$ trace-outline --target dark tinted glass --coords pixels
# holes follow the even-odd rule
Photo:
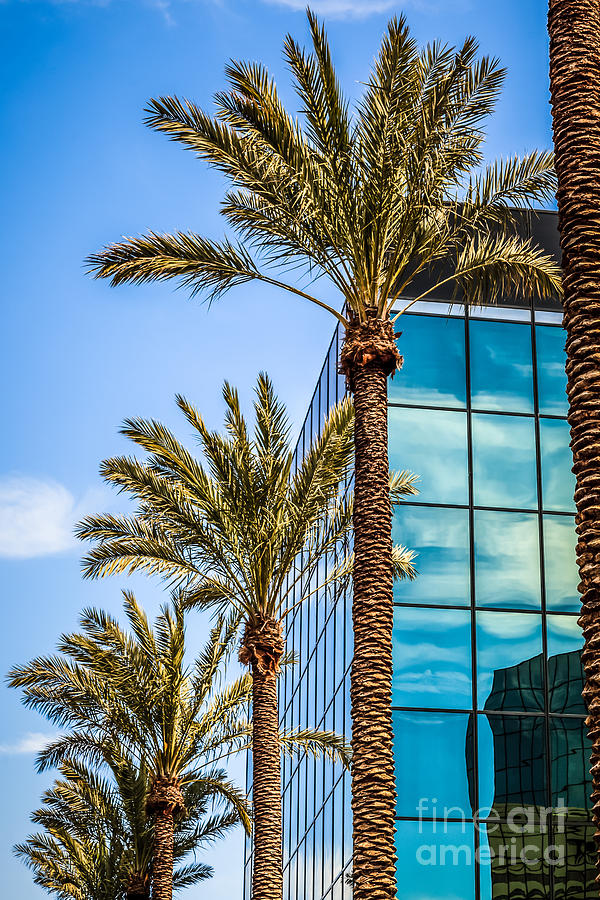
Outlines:
[[[544,515],[543,520],[545,584],[547,609],[578,611],[580,604],[577,588],[579,577],[575,554],[576,537],[574,519],[569,516],[560,516]]]
[[[551,712],[585,715],[586,710],[582,699],[583,681],[583,671],[581,661],[581,649],[583,645],[583,635],[576,616],[548,615],[547,620],[549,707]]]
[[[487,715],[480,714],[478,718],[479,748],[479,800],[480,816],[505,819],[517,808],[531,807],[531,819],[535,820],[540,807],[547,807],[546,733],[543,716],[512,716],[491,714]]]
[[[541,604],[539,540],[538,516],[533,514],[476,510],[474,521],[475,551],[475,584],[477,605],[493,607],[539,608]]]
[[[473,414],[474,491],[475,505],[520,508],[524,509],[535,508],[537,504],[535,453],[535,431],[533,419],[522,417]]]
[[[480,709],[503,710],[544,710],[543,688],[542,635],[541,616],[516,612],[477,612],[477,623],[478,704]]]
[[[531,340],[531,329],[529,325],[476,321],[470,321],[471,399],[474,408],[529,413],[533,413],[533,374]]]
[[[564,351],[565,339],[565,331],[560,327],[536,325],[536,349],[538,373],[538,386],[539,408],[541,414],[567,416],[567,407],[566,386],[567,382],[565,370],[566,355]]]
[[[549,721],[550,733],[551,782],[552,792],[551,803],[554,808],[567,809],[565,816],[575,817],[583,811],[591,808],[591,799],[592,787],[590,769],[591,743],[588,736],[584,719],[551,717]]]
[[[394,542],[415,550],[418,554],[415,563],[420,577],[411,582],[396,580],[394,584],[394,599],[398,602],[447,605],[468,605],[470,601],[469,574],[469,523],[467,510],[411,506],[397,507],[394,513],[392,532]]]
[[[396,815],[410,817],[444,816],[444,808],[458,807],[464,810],[469,809],[469,789],[467,771],[472,769],[472,757],[467,758],[467,735],[469,715],[458,713],[393,712],[395,766],[398,798]]]
[[[480,900],[513,900],[529,898],[544,900],[551,897],[551,878],[550,871],[553,867],[552,856],[553,843],[547,831],[536,825],[526,825],[491,823],[482,829],[480,840]]]
[[[397,897],[401,900],[423,900],[431,898],[438,900],[475,900],[474,829],[471,823],[463,823],[396,822],[396,847],[397,852],[398,890]]]
[[[554,900],[596,900],[599,888],[595,884],[597,853],[594,837],[595,829],[588,816],[581,815],[580,823],[568,818],[566,830],[564,826],[564,819],[560,819],[560,826],[553,836],[553,843],[556,848],[556,863],[553,867],[554,889]]]
[[[388,384],[388,397],[391,402],[436,406],[466,407],[465,336],[464,319],[458,319],[407,314],[397,322],[398,329],[402,334],[398,341],[399,349],[405,360],[402,369]]]
[[[570,435],[568,422],[558,419],[540,419],[540,432],[542,475],[542,493],[544,510],[570,511],[575,509],[574,500],[575,478],[571,470],[572,464],[572,457],[569,445]]]
[[[468,503],[466,413],[459,412],[389,407],[389,443],[390,469],[395,470],[407,469],[419,476],[419,500],[426,502],[464,504]]]
[[[394,611],[393,656],[393,681],[392,702],[394,706],[459,709],[472,708],[471,670],[471,632],[470,612],[466,610],[432,610],[407,607],[396,607]]]

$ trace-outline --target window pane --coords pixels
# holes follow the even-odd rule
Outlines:
[[[469,570],[469,527],[468,510],[411,506],[406,505],[395,509],[392,530],[393,541],[415,550],[418,555],[415,561],[419,575],[413,582],[395,580],[394,585],[394,598],[396,602],[448,605],[470,605]]]
[[[419,500],[426,502],[464,504],[468,503],[466,413],[458,412],[389,407],[389,445],[390,467],[393,471],[407,469],[420,476],[419,487]]]
[[[474,408],[512,412],[533,412],[533,374],[530,325],[524,325],[478,321],[471,321],[469,325],[471,370],[471,401]]]
[[[478,612],[477,620],[478,705],[480,709],[543,710],[542,625],[539,615],[514,612]]]
[[[476,603],[480,606],[491,606],[525,608],[539,608],[541,604],[538,516],[533,514],[476,510],[474,522],[475,538],[475,571]]]
[[[388,395],[391,402],[438,406],[466,407],[465,336],[464,319],[451,318],[434,318],[429,316],[407,315],[398,320],[402,335],[398,342],[399,349],[404,358],[402,370],[388,383]]]
[[[538,826],[527,826],[515,824],[490,823],[481,832],[479,853],[480,869],[481,900],[523,900],[530,897],[539,900],[551,897],[550,878],[550,868],[553,859],[550,833]]]
[[[568,422],[564,420],[540,419],[540,431],[542,478],[543,509],[568,511],[575,510],[574,500],[575,478],[571,470],[573,463],[569,444],[570,434]]]
[[[467,823],[396,822],[396,841],[398,881],[398,900],[423,900],[428,897],[437,900],[475,900],[474,825]]]
[[[475,505],[482,506],[507,507],[527,509],[536,507],[537,503],[534,420],[523,417],[501,416],[477,414],[472,416],[473,426],[474,488]]]
[[[538,325],[536,329],[536,342],[539,410],[541,414],[566,416],[568,407],[566,392],[567,380],[565,370],[566,355],[564,350],[565,340],[565,332],[561,327]]]
[[[543,519],[546,604],[548,609],[578,611],[580,606],[579,595],[577,589],[579,578],[575,554],[576,535],[574,519],[570,517],[545,515]]]
[[[463,709],[472,707],[471,678],[471,645],[470,614],[468,610],[439,610],[432,614],[431,610],[416,609],[409,607],[396,607],[394,611],[393,655],[393,681],[392,702],[394,706]]]
[[[547,806],[546,740],[543,716],[511,716],[490,714],[478,716],[479,748],[479,798],[480,816],[506,819],[520,808],[530,808],[530,820],[539,820],[539,808]]]
[[[411,817],[444,817],[444,809],[457,808],[470,811],[469,790],[467,771],[472,769],[471,754],[467,760],[466,741],[469,718],[467,714],[407,712],[394,711],[393,715],[394,731],[394,750],[397,790],[397,815]],[[457,813],[446,813],[451,817]]]
[[[552,838],[556,848],[556,864],[553,868],[554,878],[554,900],[595,900],[598,896],[598,888],[595,884],[597,853],[594,837],[595,827],[588,818],[577,824],[569,822],[566,831],[562,826]]]
[[[592,787],[590,771],[591,742],[588,736],[584,719],[550,717],[550,735],[552,806],[569,809],[565,816],[581,816],[584,810],[591,810],[591,799]]]
[[[548,672],[549,690],[549,707],[551,712],[585,715],[586,712],[582,697],[583,683],[583,671],[581,661],[581,649],[583,645],[583,635],[576,616],[547,615]]]

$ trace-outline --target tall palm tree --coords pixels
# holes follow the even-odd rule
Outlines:
[[[126,456],[107,460],[100,470],[107,481],[136,498],[140,505],[134,517],[99,516],[88,518],[79,527],[79,536],[97,543],[83,562],[85,576],[138,571],[155,574],[181,585],[188,605],[230,616],[243,630],[239,658],[252,674],[254,855],[253,860],[253,896],[259,900],[282,897],[281,786],[277,686],[284,646],[284,623],[294,607],[293,588],[300,583],[308,585],[319,564],[344,542],[352,522],[352,496],[341,490],[351,470],[353,451],[353,409],[348,399],[332,409],[313,445],[293,472],[293,452],[285,408],[276,397],[268,377],[260,375],[256,386],[254,435],[240,412],[239,396],[227,383],[224,388],[226,436],[209,430],[199,412],[180,396],[177,403],[200,440],[203,462],[195,459],[170,431],[156,421],[129,420],[122,431],[150,456],[145,462]],[[393,499],[414,491],[413,478],[402,473],[391,479]],[[398,546],[394,558],[399,575],[413,576],[412,555]],[[351,559],[341,562],[330,578],[344,577]],[[303,732],[295,737],[308,741],[311,733]]]
[[[582,656],[586,679],[585,696],[589,713],[587,722],[592,745],[593,813],[597,829],[596,839],[600,851],[600,568],[598,560],[600,453],[600,228],[600,0],[550,0],[549,13],[551,92],[558,187],[557,194],[562,255],[564,295],[564,327],[567,333],[566,347],[571,447],[574,459],[577,544],[582,609],[580,623],[583,628],[585,644]],[[600,884],[600,854],[597,879]]]
[[[106,777],[77,761],[65,760],[59,766],[60,776],[42,798],[42,806],[32,814],[32,821],[44,829],[15,847],[16,852],[34,872],[35,882],[60,898],[74,898],[78,900],[150,900],[153,830],[146,803],[149,786],[146,767],[138,767],[118,751],[110,763],[110,776]],[[240,821],[236,810],[210,815],[209,807],[214,799],[212,795],[207,796],[203,785],[189,785],[184,790],[187,815],[177,823],[174,836],[174,860],[179,863],[191,852],[197,851],[224,834]],[[212,868],[202,861],[179,866],[174,873],[174,888],[184,888],[212,876]]]
[[[356,409],[354,543],[356,557],[353,592],[354,655],[351,678],[355,900],[392,900],[396,895],[394,833],[395,794],[391,708],[392,648],[392,550],[387,447],[387,380],[401,365],[393,324],[411,303],[392,315],[401,296],[412,296],[412,303],[453,284],[456,298],[465,303],[491,302],[507,293],[545,296],[560,289],[556,264],[524,235],[513,207],[525,207],[552,197],[555,183],[552,153],[535,152],[483,168],[483,122],[492,112],[505,75],[497,60],[479,56],[476,40],[468,37],[459,49],[436,43],[419,50],[402,16],[391,20],[360,100],[352,113],[337,79],[324,29],[309,11],[312,48],[308,53],[290,35],[285,39],[284,52],[300,102],[300,119],[288,113],[267,70],[258,63],[231,62],[226,69],[230,89],[215,96],[216,116],[210,116],[190,101],[169,97],[151,100],[146,123],[187,147],[224,175],[230,185],[220,210],[238,239],[211,240],[190,232],[132,237],[89,257],[90,271],[115,285],[177,279],[193,293],[214,301],[232,287],[254,280],[273,285],[329,311],[346,329],[341,361]],[[317,288],[323,275],[337,291],[340,303],[332,305]],[[303,267],[311,287],[285,274]]]
[[[106,612],[90,609],[81,614],[82,632],[62,636],[59,646],[60,656],[40,657],[9,672],[9,685],[23,689],[25,704],[45,714],[54,724],[70,730],[46,746],[37,757],[40,770],[59,764],[66,758],[108,766],[117,773],[123,757],[133,759],[147,775],[146,807],[152,824],[151,873],[153,900],[172,900],[175,833],[188,812],[187,797],[219,799],[249,830],[250,822],[245,800],[217,763],[252,746],[252,730],[246,716],[252,692],[252,679],[247,673],[225,688],[218,689],[219,674],[230,653],[239,618],[237,611],[227,620],[219,618],[191,671],[185,662],[185,622],[180,600],[162,610],[153,627],[132,594],[125,592],[125,610],[132,630],[129,634]],[[281,742],[288,751],[304,750],[348,761],[345,741],[330,732],[306,729],[281,735]]]

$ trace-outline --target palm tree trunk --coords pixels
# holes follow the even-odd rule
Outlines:
[[[172,900],[173,890],[174,816],[184,811],[184,802],[178,778],[157,777],[153,783],[147,803],[148,811],[154,819],[153,857],[152,862],[152,900]]]
[[[350,686],[352,730],[353,900],[396,900],[395,807],[396,803],[391,706],[392,670],[393,579],[388,447],[387,378],[400,364],[391,323],[371,319],[366,323],[355,323],[348,328],[342,354],[342,369],[354,394],[355,414],[355,474],[353,606],[354,650]]]
[[[239,656],[241,662],[252,667],[252,715],[253,741],[252,745],[253,841],[252,900],[283,900],[282,818],[281,799],[281,772],[277,690],[280,658],[283,652],[282,628],[278,621],[267,619],[255,625],[246,627]]]
[[[585,642],[582,656],[586,681],[584,695],[588,710],[587,724],[593,747],[591,761],[593,814],[596,827],[596,843],[600,851],[600,390],[600,0],[550,0],[549,13],[551,90],[558,185],[558,203],[562,253],[567,362],[569,417],[576,484],[576,529],[578,536],[577,551],[582,599],[581,624]],[[596,881],[600,885],[600,861]]]
[[[147,875],[138,872],[134,872],[129,876],[126,888],[126,900],[150,900],[149,879]]]

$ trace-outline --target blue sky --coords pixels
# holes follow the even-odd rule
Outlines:
[[[209,108],[212,93],[223,86],[223,66],[230,56],[262,60],[279,79],[285,99],[292,101],[281,59],[281,43],[286,30],[305,37],[304,0],[114,0],[51,2],[0,0],[0,187],[4,213],[0,220],[3,265],[1,353],[4,437],[0,447],[0,582],[4,613],[0,657],[2,671],[52,648],[60,632],[75,626],[80,608],[94,603],[118,612],[122,580],[83,584],[79,574],[79,549],[71,537],[73,522],[86,512],[119,509],[123,503],[104,489],[97,475],[100,458],[127,449],[116,428],[126,415],[153,415],[188,435],[172,403],[175,392],[185,393],[215,426],[221,418],[220,385],[225,377],[242,388],[246,403],[257,371],[267,369],[299,427],[334,326],[327,314],[263,287],[244,287],[208,309],[166,286],[112,289],[83,275],[82,260],[103,243],[146,230],[193,229],[214,237],[223,232],[216,213],[222,182],[189,154],[142,126],[143,108],[148,97],[179,92]],[[486,52],[499,56],[510,70],[503,98],[489,131],[490,157],[550,146],[544,0],[438,0],[408,0],[403,4],[381,0],[322,0],[313,4],[326,18],[341,79],[352,96],[358,94],[389,14],[404,10],[421,42],[438,36],[452,43],[474,32]],[[0,779],[4,813],[0,826],[0,862],[8,895],[28,900],[44,895],[9,848],[28,831],[28,817],[48,779],[33,773],[34,749],[52,729],[38,716],[21,708],[16,692],[0,691]],[[241,872],[241,839],[237,837],[215,849],[216,878],[208,889],[214,900],[236,897]],[[158,586],[135,579],[138,597],[153,611],[162,598]],[[203,639],[205,622],[190,621],[190,642],[196,647]],[[206,886],[187,894],[200,897]]]

